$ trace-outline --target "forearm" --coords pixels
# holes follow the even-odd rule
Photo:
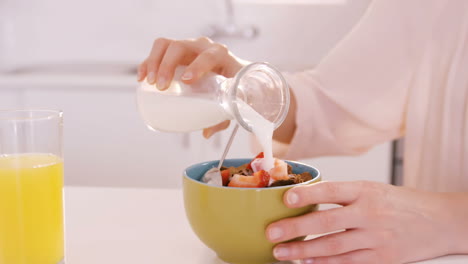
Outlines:
[[[291,142],[295,132],[296,128],[296,117],[297,105],[295,96],[291,88],[290,91],[290,105],[288,113],[286,118],[280,127],[275,130],[273,137],[273,139],[282,143],[284,143],[288,144]]]

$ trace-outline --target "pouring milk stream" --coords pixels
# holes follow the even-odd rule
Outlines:
[[[266,119],[262,116],[246,103],[242,102],[239,105],[239,110],[244,119],[251,127],[253,132],[262,148],[264,153],[264,157],[262,166],[264,170],[268,171],[274,167],[274,162],[272,146],[272,140],[274,128],[274,124]]]

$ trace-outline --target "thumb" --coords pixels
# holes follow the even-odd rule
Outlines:
[[[230,120],[226,120],[214,126],[207,128],[206,127],[203,131],[203,136],[207,139],[217,132],[224,130],[228,128],[230,124]]]

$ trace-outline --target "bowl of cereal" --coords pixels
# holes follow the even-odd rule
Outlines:
[[[317,210],[317,205],[312,205],[305,207],[292,209],[285,206],[283,202],[283,195],[289,189],[295,186],[315,183],[321,180],[320,172],[314,167],[298,162],[275,159],[275,167],[269,170],[262,170],[261,155],[253,159],[228,159],[224,161],[221,171],[223,185],[214,185],[204,178],[206,172],[218,165],[219,161],[212,161],[200,163],[189,167],[184,171],[183,182],[184,204],[187,217],[193,231],[204,244],[215,252],[220,259],[228,263],[239,264],[263,264],[277,262],[272,253],[275,244],[268,241],[265,235],[266,227],[271,223],[284,218],[293,217],[301,215]]]

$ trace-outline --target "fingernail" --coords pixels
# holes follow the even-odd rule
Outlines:
[[[290,253],[290,250],[286,247],[281,246],[277,246],[274,250],[273,252],[274,256],[278,259],[280,258],[284,258],[289,257]]]
[[[314,260],[312,259],[305,259],[301,260],[301,263],[304,264],[313,264],[314,262]]]
[[[288,203],[288,204],[293,205],[298,203],[299,201],[299,196],[294,192],[289,192],[286,198]]]
[[[147,77],[147,80],[149,84],[154,84],[156,80],[155,81],[156,77],[155,79],[155,74],[154,72],[150,72]]]
[[[268,236],[270,240],[277,240],[281,238],[284,234],[283,230],[281,228],[277,227],[274,227],[269,229]]]
[[[191,80],[193,77],[193,73],[191,72],[185,72],[181,78],[183,80]]]
[[[165,77],[162,77],[162,76],[158,78],[157,87],[159,90],[163,90],[164,89],[166,85],[166,81]]]

